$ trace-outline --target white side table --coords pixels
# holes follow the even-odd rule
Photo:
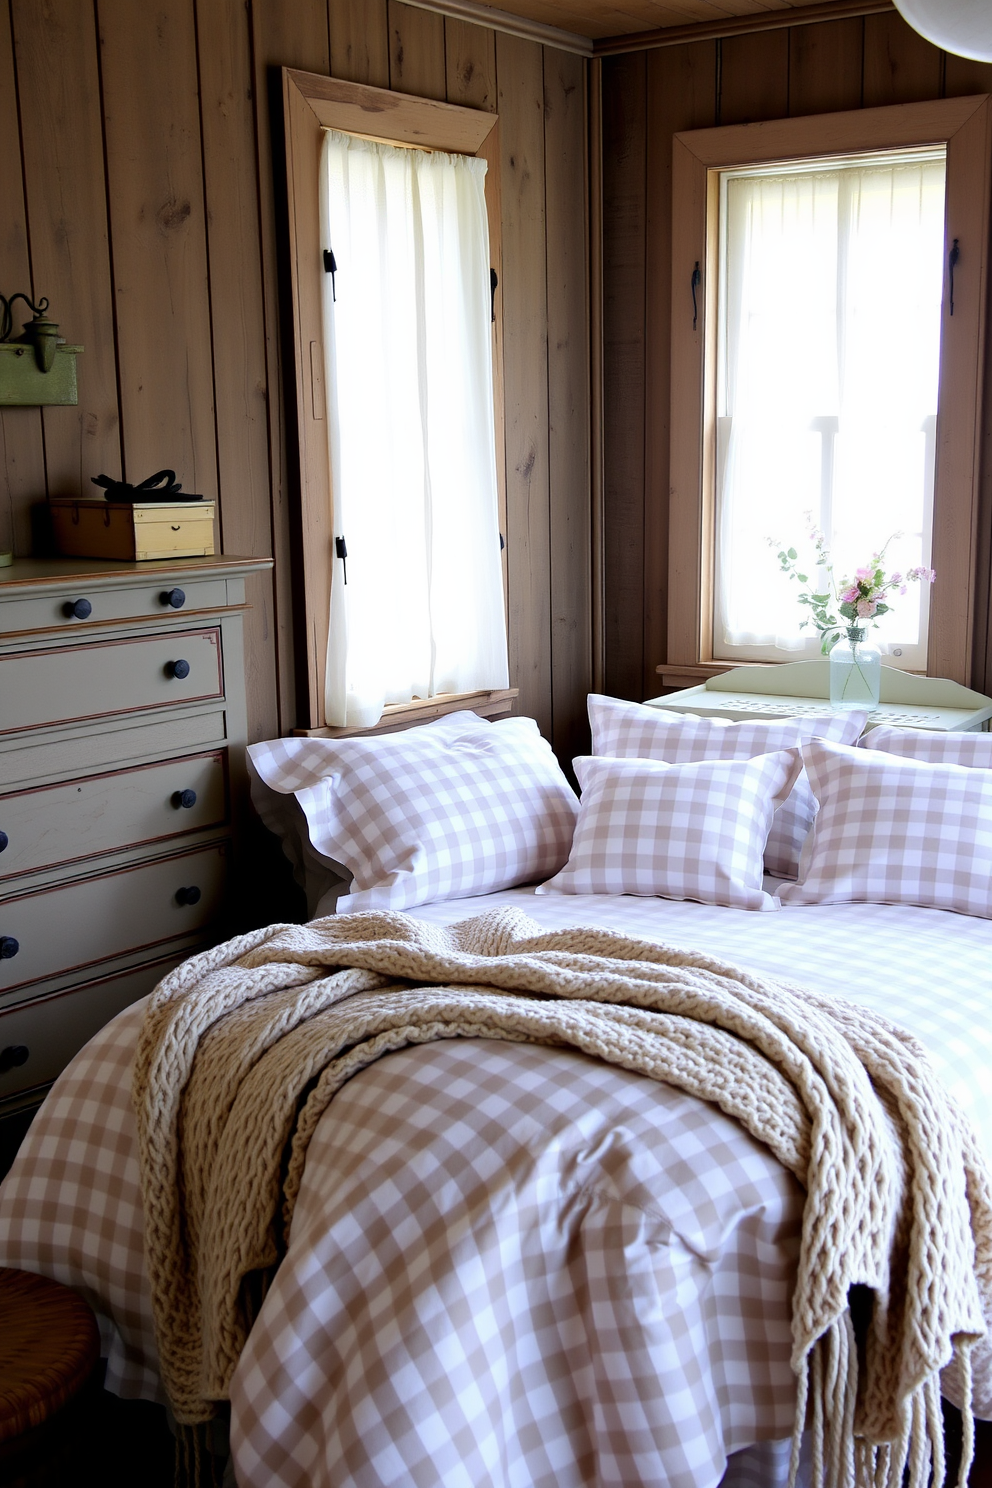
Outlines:
[[[792,717],[829,711],[829,661],[816,659],[769,667],[741,666],[707,680],[704,684],[645,701],[647,706],[736,721],[754,718]],[[992,699],[947,679],[926,677],[882,666],[879,707],[870,714],[867,729],[882,724],[940,731],[982,731],[992,717]]]

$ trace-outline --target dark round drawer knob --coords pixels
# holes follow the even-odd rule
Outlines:
[[[178,659],[167,664],[166,670],[171,677],[181,680],[187,678],[190,672],[190,665],[188,661],[184,659]]]
[[[167,591],[163,591],[160,596],[162,604],[177,609],[182,608],[185,603],[186,597],[184,590],[178,587],[175,587]]]
[[[178,809],[184,808],[189,809],[193,807],[196,803],[197,797],[194,790],[188,788],[183,790],[177,791],[172,795],[172,803]]]
[[[66,601],[63,607],[63,614],[68,618],[87,619],[92,612],[92,603],[85,598],[80,598],[74,601]]]
[[[18,940],[12,936],[0,935],[0,959],[10,959],[17,955],[20,948]]]
[[[201,897],[201,889],[197,886],[194,885],[186,887],[181,887],[176,894],[176,902],[181,906],[191,906],[197,904]]]
[[[15,1068],[22,1067],[29,1059],[29,1050],[27,1046],[8,1046],[0,1050],[0,1074],[4,1074]]]
[[[9,841],[8,835],[0,829],[0,852],[3,852],[7,848]]]

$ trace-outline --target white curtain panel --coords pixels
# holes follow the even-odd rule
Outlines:
[[[320,191],[322,247],[333,250],[338,271],[323,276],[324,345],[335,533],[347,542],[347,561],[334,557],[325,698],[328,724],[361,726],[376,722],[385,704],[509,685],[498,515],[492,382],[490,273],[483,159],[388,146],[328,129],[322,149]]]
[[[717,655],[774,659],[775,651],[818,653],[816,631],[800,631],[799,585],[781,576],[769,536],[813,558],[806,511],[827,534],[840,582],[897,530],[905,534],[886,551],[889,571],[929,563],[943,264],[945,162],[939,157],[731,175],[726,181],[717,436],[717,573],[714,642]],[[925,668],[928,585],[911,585],[873,634],[901,665]],[[802,568],[822,593],[827,576]]]

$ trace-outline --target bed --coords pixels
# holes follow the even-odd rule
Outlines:
[[[491,1484],[495,1488],[614,1484],[650,1488],[777,1488],[787,1482],[797,1383],[790,1364],[790,1315],[803,1215],[804,1191],[764,1145],[707,1101],[577,1051],[489,1039],[453,1039],[396,1049],[353,1076],[329,1105],[312,1136],[286,1250],[230,1380],[230,1436],[236,1480],[244,1488],[278,1485]],[[533,885],[482,891],[401,907],[423,927],[451,926],[493,911],[516,911],[549,933],[580,924],[692,951],[849,1001],[898,1022],[923,1044],[944,1086],[992,1154],[992,917],[909,903],[795,903],[775,912],[626,892],[537,892]],[[79,1288],[98,1309],[111,1388],[126,1396],[164,1399],[145,1268],[137,1144],[129,1081],[143,1008],[124,1012],[81,1053],[56,1084],[0,1192],[0,1263],[42,1272]],[[307,801],[308,841],[328,867],[335,860],[318,820],[327,795]],[[954,782],[986,788],[981,756],[950,768]],[[406,854],[400,878],[437,872],[437,854]],[[767,876],[749,889],[776,902],[786,883]],[[988,1379],[977,1371],[977,1413],[992,1415]],[[375,909],[356,894],[356,877],[342,899],[345,913]],[[368,836],[369,780],[362,780],[362,831]],[[394,758],[387,772],[391,800],[402,794]],[[525,799],[521,759],[513,761],[514,790]],[[562,862],[560,841],[535,878]],[[326,825],[339,849],[346,834],[339,820]],[[847,745],[831,748],[848,769]]]

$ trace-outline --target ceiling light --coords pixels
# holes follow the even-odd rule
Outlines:
[[[910,25],[930,42],[948,52],[982,61],[992,61],[992,0],[895,0],[896,7]]]

